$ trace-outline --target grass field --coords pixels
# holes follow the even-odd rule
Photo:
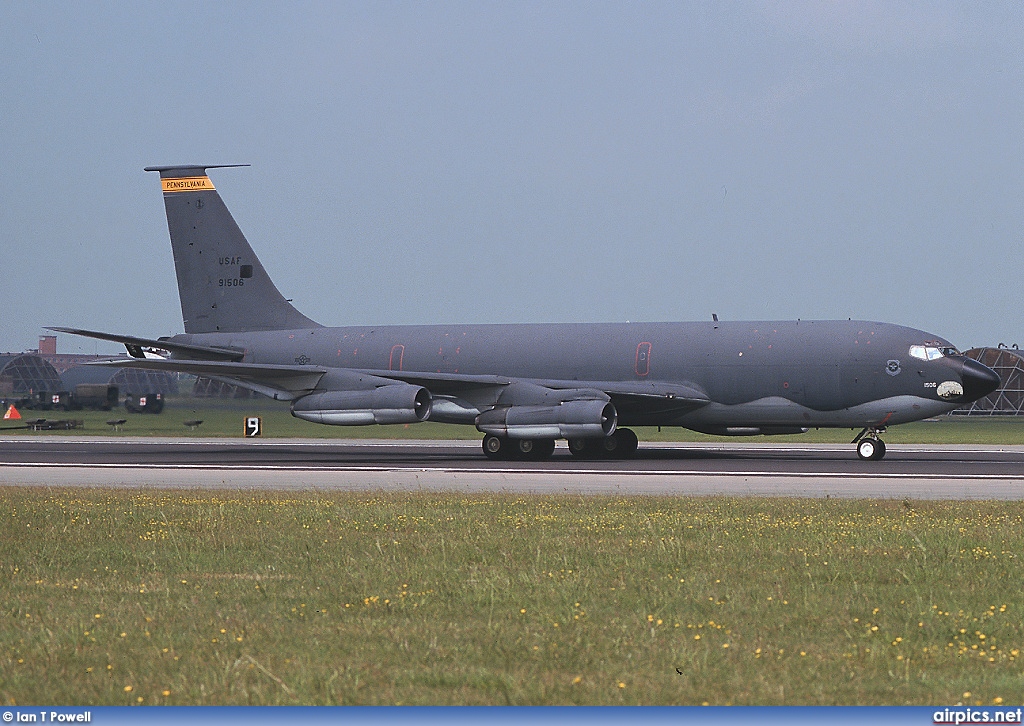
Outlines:
[[[112,431],[106,420],[127,419],[118,436],[241,437],[245,416],[262,416],[265,437],[439,439],[479,439],[482,435],[474,427],[431,423],[379,426],[327,426],[315,424],[291,417],[287,404],[262,399],[244,400],[202,399],[187,397],[169,398],[163,414],[130,414],[121,409],[112,412],[92,411],[65,412],[23,411],[24,419],[82,419],[85,428],[72,431],[40,432],[31,435],[45,436],[52,434],[110,435]],[[1024,444],[1024,421],[1013,417],[988,417],[954,418],[944,417],[937,420],[924,421],[893,427],[884,435],[887,443],[941,443]],[[793,436],[715,437],[677,428],[635,427],[641,441],[728,441],[834,443],[849,443],[856,432],[847,429],[824,429]],[[9,422],[0,422],[0,436],[27,433],[24,429],[7,429]],[[203,424],[190,431],[182,422],[201,419]]]
[[[1022,570],[1024,503],[535,496],[188,493],[5,489],[0,503],[0,699],[9,704],[848,704],[1019,703],[1024,700]]]

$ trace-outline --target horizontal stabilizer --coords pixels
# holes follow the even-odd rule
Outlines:
[[[49,327],[48,330],[125,344],[128,354],[135,358],[146,358],[143,348],[163,350],[177,356],[197,360],[241,361],[244,356],[244,351],[236,348],[230,348],[210,346],[201,346],[177,343],[168,340],[148,339],[131,336],[125,336],[94,331],[61,327]]]
[[[185,373],[222,380],[259,393],[278,400],[292,400],[313,391],[328,368],[313,366],[255,364],[202,360],[160,359],[126,359],[89,362],[85,364],[102,366]]]
[[[247,164],[222,164],[218,165],[212,164],[206,164],[204,165],[179,165],[157,166],[144,167],[144,171],[151,172],[175,172],[179,171],[186,172],[203,172],[208,169],[247,167],[251,165]]]

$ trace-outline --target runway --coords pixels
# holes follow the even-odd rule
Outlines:
[[[1024,446],[890,445],[882,462],[861,462],[850,445],[734,443],[692,444],[642,444],[636,458],[626,461],[579,461],[560,446],[551,460],[543,462],[494,462],[483,458],[478,441],[328,440],[291,439],[182,439],[63,436],[0,437],[0,486],[55,486],[139,488],[197,488],[278,490],[515,492],[528,493],[772,496],[939,499],[1024,499]]]

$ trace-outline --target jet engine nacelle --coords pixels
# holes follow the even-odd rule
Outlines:
[[[408,384],[383,385],[374,389],[351,391],[341,390],[310,394],[299,399],[292,404],[292,415],[301,419],[322,424],[351,426],[377,424],[416,423],[427,419],[431,409],[431,397],[428,389]]]
[[[612,403],[601,400],[573,400],[554,406],[521,405],[497,408],[482,413],[477,417],[476,426],[483,433],[520,439],[594,438],[609,436],[614,433],[617,423],[617,411]]]

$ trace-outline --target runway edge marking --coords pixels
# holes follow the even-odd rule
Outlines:
[[[959,474],[955,476],[935,474],[864,472],[831,473],[827,472],[791,472],[783,474],[767,471],[648,470],[546,469],[473,469],[449,467],[344,466],[309,467],[272,465],[137,464],[100,463],[96,464],[35,462],[16,463],[0,461],[0,468],[104,469],[149,471],[164,470],[243,472],[249,471],[314,472],[350,472],[439,473],[493,475],[533,475],[590,476],[597,475],[605,477],[620,476],[646,477],[651,476],[708,477],[730,477],[779,478],[816,479],[827,478],[853,479],[964,480],[1024,482],[1024,475],[1019,476],[996,474]]]

